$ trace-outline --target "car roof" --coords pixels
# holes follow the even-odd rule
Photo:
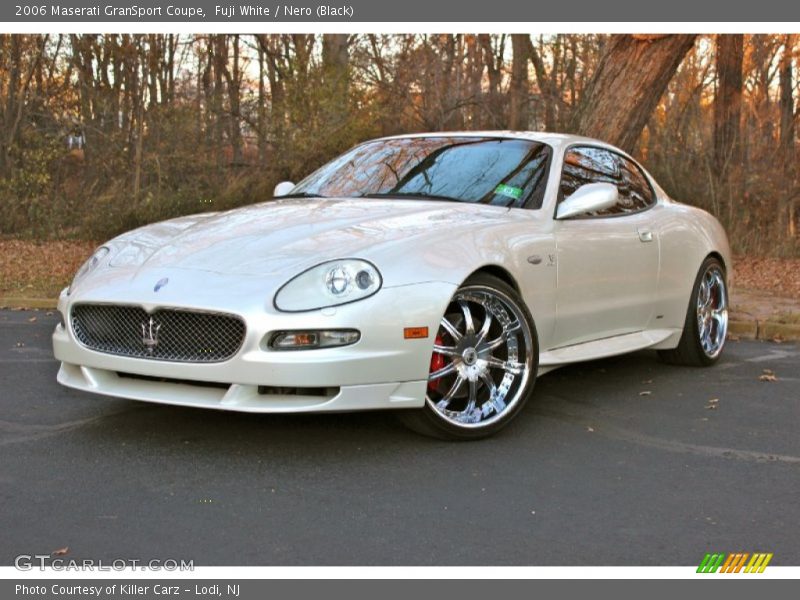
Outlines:
[[[451,137],[496,137],[515,139],[525,139],[545,143],[557,149],[576,144],[584,144],[608,148],[626,155],[628,154],[612,145],[593,138],[571,134],[531,131],[493,130],[484,130],[482,131],[448,131],[406,134],[382,137],[380,140],[407,138],[436,137],[446,136]]]

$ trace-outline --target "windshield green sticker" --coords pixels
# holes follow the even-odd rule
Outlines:
[[[517,200],[521,198],[523,192],[522,188],[512,186],[504,184],[500,184],[495,188],[494,193],[496,194],[508,197]]]

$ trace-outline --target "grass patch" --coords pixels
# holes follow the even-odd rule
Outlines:
[[[784,324],[796,325],[800,325],[800,313],[796,312],[784,312],[773,316],[768,319],[768,323],[769,322]]]

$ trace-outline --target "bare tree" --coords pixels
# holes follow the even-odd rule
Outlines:
[[[512,70],[509,91],[509,114],[508,125],[510,129],[528,129],[528,100],[529,88],[528,65],[528,45],[530,41],[528,34],[511,34],[512,46]]]
[[[696,36],[692,34],[674,35],[619,35],[612,38],[600,60],[596,71],[572,120],[571,129],[582,134],[603,139],[628,151],[633,151],[640,135],[669,82],[688,50],[693,46]]]
[[[323,34],[322,52],[323,75],[328,95],[329,117],[338,123],[343,125],[347,118],[349,108],[348,35],[344,34]]]
[[[716,61],[717,81],[716,94],[714,100],[714,121],[712,167],[716,181],[715,190],[721,201],[721,210],[729,224],[732,220],[734,197],[741,195],[741,115],[743,76],[742,71],[744,47],[742,34],[718,34],[716,38]]]
[[[736,169],[739,159],[741,109],[743,77],[742,73],[743,55],[743,34],[718,34],[716,38],[716,55],[717,87],[714,102],[714,143],[713,164],[716,176],[720,179],[724,178],[730,168]]]
[[[797,188],[794,184],[797,171],[797,160],[795,150],[795,123],[796,119],[793,95],[793,53],[795,38],[794,34],[785,34],[784,39],[784,45],[781,58],[779,78],[780,136],[779,142],[781,162],[786,183],[786,191],[780,196],[778,204],[778,230],[781,236],[786,235],[791,238],[796,236],[795,204],[798,193]]]

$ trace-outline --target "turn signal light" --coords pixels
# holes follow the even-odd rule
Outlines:
[[[353,330],[304,330],[302,331],[284,331],[273,334],[268,347],[277,350],[291,350],[324,348],[350,345],[360,340],[360,332]]]
[[[429,332],[428,327],[408,327],[404,329],[404,339],[420,339],[429,337]]]

